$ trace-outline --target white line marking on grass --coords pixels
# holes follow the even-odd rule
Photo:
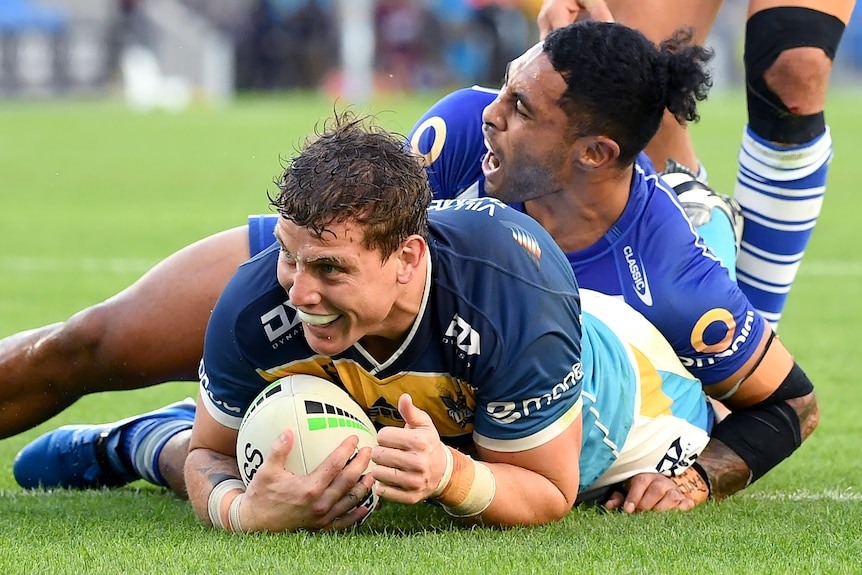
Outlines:
[[[55,273],[59,272],[115,274],[144,273],[155,265],[158,260],[154,260],[142,258],[65,258],[0,256],[0,272],[24,274],[29,273]]]
[[[862,501],[862,493],[854,492],[848,489],[842,490],[836,490],[818,492],[803,490],[799,490],[785,493],[779,492],[764,492],[748,493],[743,495],[746,499],[750,499],[774,501],[824,501],[847,502],[858,502]]]

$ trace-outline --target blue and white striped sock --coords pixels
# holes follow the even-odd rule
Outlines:
[[[805,250],[821,210],[827,177],[828,167],[832,157],[832,142],[829,129],[809,143],[791,146],[779,146],[761,139],[747,125],[738,159],[739,167],[734,197],[743,209],[744,226],[741,249],[737,261],[738,284],[753,305],[776,330],[788,295],[794,281]]]
[[[129,466],[143,479],[159,486],[168,487],[167,482],[159,470],[159,456],[166,443],[175,435],[192,427],[192,420],[179,418],[169,419],[162,417],[158,418],[145,418],[131,424],[121,435],[119,452]]]

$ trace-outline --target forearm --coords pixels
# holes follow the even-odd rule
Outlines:
[[[449,514],[468,523],[479,523],[498,526],[535,525],[557,521],[566,515],[571,509],[577,494],[577,469],[572,470],[560,487],[548,477],[520,466],[502,462],[490,463],[474,461],[465,455],[450,449],[454,462],[454,471],[442,490],[434,495]]]
[[[751,468],[741,456],[719,439],[713,438],[698,458],[697,461],[706,473],[711,491],[711,496],[716,499],[727,497],[745,488],[754,480],[766,473],[772,466],[759,470],[755,476]],[[782,401],[792,409],[798,419],[801,443],[811,435],[819,421],[819,409],[814,392],[803,396]],[[732,422],[728,420],[719,425],[726,425]]]
[[[220,504],[214,507],[213,512],[217,512],[221,525],[215,525],[211,517],[210,498],[216,486],[230,480],[236,480],[241,481],[235,458],[207,449],[195,449],[190,452],[186,462],[184,474],[189,497],[196,516],[205,524],[211,526],[230,526],[229,514],[230,506],[234,499],[244,492],[237,483],[225,484],[238,487],[223,493]]]
[[[488,507],[481,515],[480,521],[484,524],[500,526],[539,525],[558,521],[567,515],[574,505],[574,497],[568,497],[552,482],[546,477],[522,468],[505,464],[488,464],[496,478],[496,494]]]

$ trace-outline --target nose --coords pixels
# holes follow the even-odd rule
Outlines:
[[[295,307],[302,306],[313,306],[319,304],[321,300],[318,284],[312,273],[297,268],[290,273],[288,278],[289,282],[288,295],[291,302]]]
[[[498,113],[500,98],[499,96],[484,108],[482,113],[483,131],[485,133],[494,129],[502,129],[503,117]]]

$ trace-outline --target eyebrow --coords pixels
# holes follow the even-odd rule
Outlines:
[[[331,264],[336,265],[339,267],[345,267],[345,260],[339,257],[326,255],[321,255],[323,256],[308,258],[310,259],[305,260],[305,264]]]
[[[346,259],[337,256],[327,255],[323,255],[303,260],[305,264],[331,264],[340,267],[346,267]],[[283,242],[278,232],[277,226],[274,230],[274,235],[278,243],[282,250],[289,251]]]

